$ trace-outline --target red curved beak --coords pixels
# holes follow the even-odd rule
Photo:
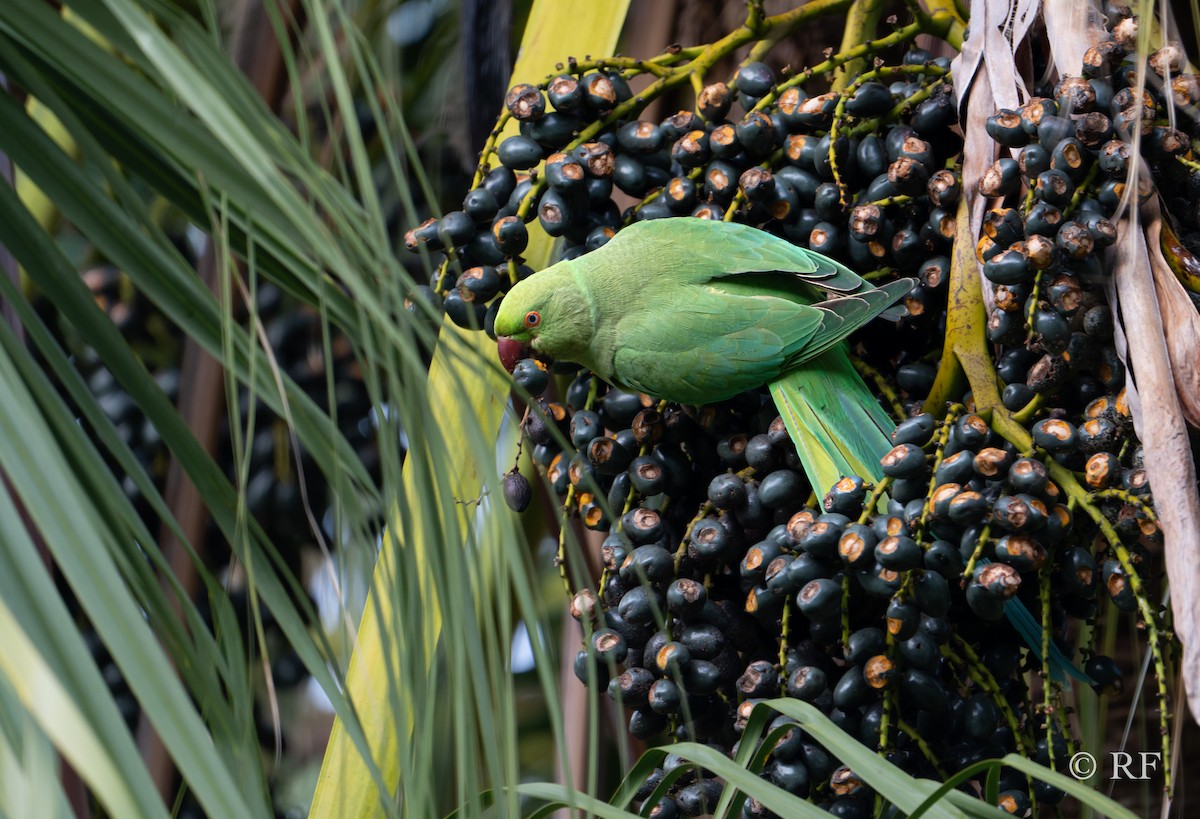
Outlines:
[[[508,372],[512,373],[518,361],[529,356],[530,347],[526,343],[507,337],[499,337],[497,342],[498,354],[501,363]]]

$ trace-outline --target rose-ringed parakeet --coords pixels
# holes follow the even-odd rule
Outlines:
[[[877,288],[837,262],[746,225],[685,217],[642,221],[625,228],[601,248],[575,259],[562,261],[516,284],[503,300],[495,322],[495,335],[528,344],[544,355],[581,364],[609,383],[665,400],[695,405],[719,401],[768,384],[811,484],[818,494],[849,474],[875,481],[882,479],[880,459],[892,447],[888,435],[894,426],[850,363],[843,339],[876,317],[904,315],[894,304],[913,287],[913,279],[900,279]],[[1040,658],[1042,629],[1019,601],[1009,600],[1005,613]],[[1067,661],[1052,643],[1052,665]]]
[[[886,434],[894,427],[851,365],[841,340],[891,307],[913,284],[905,279],[877,289],[840,264],[749,226],[684,217],[635,222],[595,252],[555,265],[517,284],[503,301],[495,322],[495,334],[530,344],[537,352],[583,365],[611,384],[662,399],[693,405],[713,403],[768,383],[813,487],[828,487],[844,475],[881,478],[879,458],[891,447]]]

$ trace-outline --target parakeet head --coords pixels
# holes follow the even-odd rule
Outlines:
[[[565,263],[559,263],[516,284],[504,297],[495,320],[495,335],[529,345],[535,350],[555,358],[577,361],[581,346],[591,336],[590,317],[584,295]]]
[[[538,339],[545,323],[546,308],[551,300],[553,289],[542,276],[552,273],[552,269],[519,282],[505,295],[495,320],[495,332],[497,336],[510,338],[515,341],[531,343]]]

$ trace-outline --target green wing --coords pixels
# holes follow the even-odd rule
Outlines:
[[[790,370],[825,353],[855,331],[876,317],[884,314],[897,300],[910,291],[914,283],[914,279],[899,279],[882,287],[866,290],[852,296],[842,297],[812,305],[822,313],[822,325],[809,339],[805,345],[787,360],[785,369]]]
[[[782,297],[769,290],[721,280],[704,286],[688,285],[659,288],[654,309],[632,311],[618,321],[612,377],[623,385],[659,397],[690,404],[710,403],[768,383],[821,355],[884,310],[911,287],[910,279],[809,306]]]
[[[613,356],[613,379],[624,386],[662,398],[689,404],[712,403],[775,380],[791,358],[800,355],[808,343],[824,327],[827,311],[771,296],[731,296],[706,287],[682,286],[666,292],[652,310],[633,311],[620,319],[616,328],[618,345]]]
[[[699,284],[725,278],[777,272],[788,274],[799,284],[809,284],[831,293],[848,294],[871,289],[872,285],[838,262],[747,225],[686,217],[675,217],[638,222],[622,230],[600,250],[607,255],[621,258],[622,265],[632,269],[651,267],[668,272],[673,282]]]

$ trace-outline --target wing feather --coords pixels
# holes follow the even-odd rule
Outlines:
[[[886,312],[912,287],[912,280],[901,280],[877,289],[841,264],[749,226],[684,217],[644,221],[630,226],[590,257],[603,263],[590,266],[584,275],[595,278],[594,292],[607,303],[606,310],[618,317],[614,334],[605,341],[611,377],[616,381],[658,397],[693,404],[713,402],[765,384],[826,351],[869,320]],[[837,295],[813,305],[819,296],[813,287]],[[649,279],[629,275],[636,271],[647,271]],[[616,293],[613,282],[629,283]]]
[[[772,296],[732,296],[702,288],[684,288],[675,305],[659,304],[654,311],[637,311],[621,318],[617,326],[617,342],[612,361],[614,378],[651,395],[690,404],[710,403],[762,385],[778,377],[787,359],[804,348],[823,323],[823,313],[815,308]]]
[[[614,256],[621,256],[624,264],[643,265],[649,248],[682,281],[698,284],[725,278],[767,273],[787,273],[799,284],[812,285],[830,293],[849,294],[871,289],[872,285],[842,264],[748,225],[684,217],[675,217],[638,222],[622,230],[602,250]]]
[[[914,279],[901,279],[875,289],[864,291],[856,295],[836,298],[812,306],[823,313],[822,325],[812,336],[804,348],[787,360],[787,368],[791,369],[822,354],[871,320],[887,311],[895,301],[911,290]]]

